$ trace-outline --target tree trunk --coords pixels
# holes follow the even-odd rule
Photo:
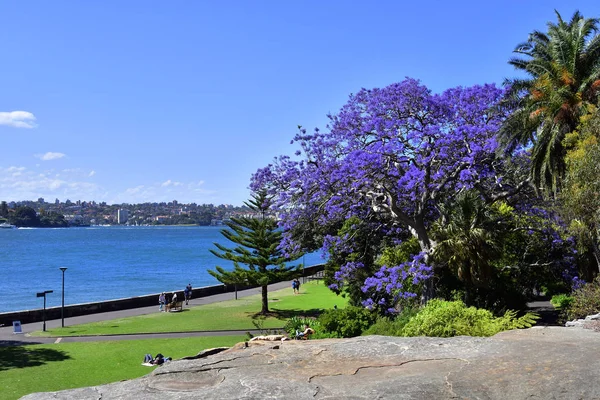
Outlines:
[[[262,291],[262,307],[261,314],[266,314],[269,312],[268,305],[268,290],[267,285],[264,285],[261,287]]]
[[[430,257],[437,243],[431,240],[423,223],[415,222],[415,225],[410,225],[408,228],[412,235],[417,238],[421,249],[425,254],[425,258],[424,260],[426,264],[430,265]],[[435,265],[431,265],[433,269],[433,277],[424,282],[424,289],[421,298],[422,304],[425,304],[436,296],[434,282],[436,270],[437,269]]]
[[[599,248],[597,239],[594,237],[592,241],[593,253],[594,258],[596,262],[595,269],[591,271],[587,271],[588,273],[586,277],[586,280],[591,280],[600,271],[600,248]]]

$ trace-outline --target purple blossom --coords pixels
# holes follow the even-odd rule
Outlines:
[[[425,257],[425,253],[419,253],[410,260],[397,266],[390,267],[386,266],[382,266],[373,276],[366,279],[361,291],[370,295],[369,299],[376,300],[379,306],[393,306],[401,299],[408,299],[416,297],[422,283],[432,277],[432,268],[424,263]],[[369,302],[366,304],[373,304]]]

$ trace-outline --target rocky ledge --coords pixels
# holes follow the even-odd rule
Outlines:
[[[145,399],[149,400],[192,399],[468,399],[600,399],[600,334],[590,330],[559,327],[535,327],[530,329],[504,332],[490,338],[459,337],[451,338],[407,338],[372,336],[343,339],[274,342],[264,341],[241,343],[233,348],[192,359],[174,361],[157,368],[150,374],[139,379],[100,386],[49,393],[38,393],[25,396],[26,400],[57,399]]]

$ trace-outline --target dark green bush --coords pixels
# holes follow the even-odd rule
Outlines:
[[[365,308],[353,306],[349,306],[343,309],[338,309],[328,310],[318,317],[323,333],[336,335],[331,337],[353,337],[358,336],[376,321],[376,315]]]
[[[565,293],[571,289],[563,282],[556,281],[558,282],[551,282],[541,286],[541,290],[544,294],[544,295],[553,297],[554,296],[561,293]]]
[[[569,308],[573,301],[573,297],[569,295],[565,294],[559,294],[553,296],[550,301],[553,306],[557,309],[565,310]]]
[[[415,316],[405,325],[402,331],[402,336],[423,336],[448,337],[464,335],[469,336],[490,336],[505,330],[531,327],[539,317],[531,312],[517,319],[515,311],[508,311],[501,317],[495,317],[490,311],[473,307],[468,307],[461,301],[446,301],[438,299],[433,299]]]
[[[370,326],[367,330],[363,332],[363,335],[371,335],[394,336],[402,336],[402,332],[405,326],[410,320],[413,317],[418,313],[418,309],[414,308],[405,308],[399,315],[394,318],[386,317],[379,317],[374,324]]]
[[[589,315],[592,315],[600,312],[600,275],[594,281],[587,284],[572,293],[573,300],[567,310],[567,317],[572,320],[573,319],[583,318]]]

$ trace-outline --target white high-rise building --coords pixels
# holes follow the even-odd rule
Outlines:
[[[117,220],[118,224],[125,224],[128,220],[128,210],[124,209],[118,209],[117,216]]]

